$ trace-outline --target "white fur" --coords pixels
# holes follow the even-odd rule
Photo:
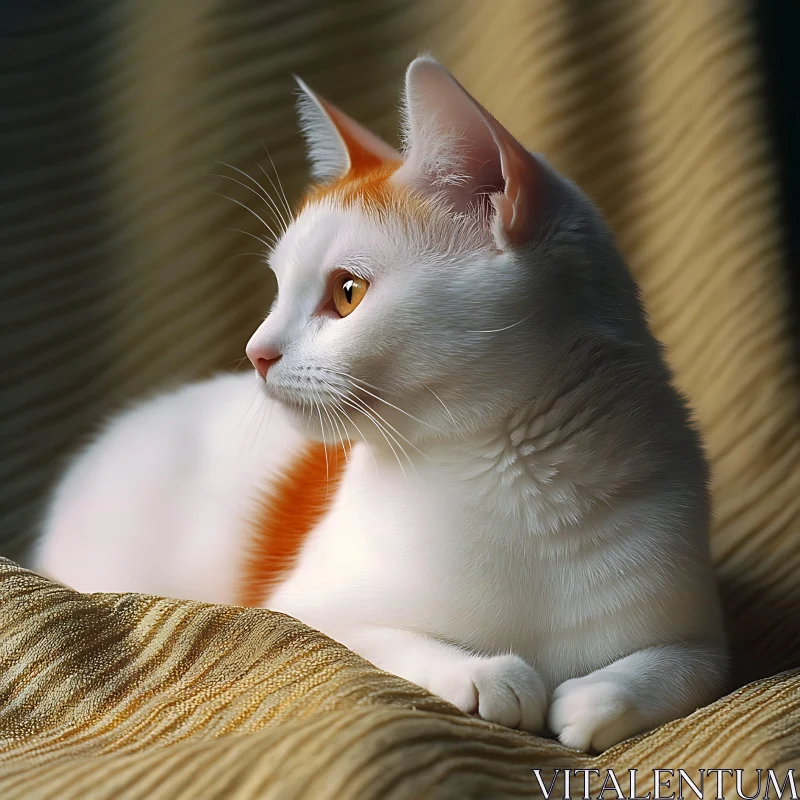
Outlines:
[[[226,375],[158,396],[118,416],[95,442],[76,458],[58,487],[45,520],[43,537],[35,559],[41,572],[84,591],[133,591],[230,604],[236,600],[246,542],[261,494],[307,440],[290,425],[282,408],[264,399],[250,374]]]
[[[584,194],[538,159],[528,163],[547,202],[538,202],[535,241],[512,249],[486,207],[464,198],[471,181],[441,181],[449,143],[461,155],[471,136],[484,153],[490,145],[482,115],[460,114],[450,133],[439,126],[429,173],[414,172],[412,158],[398,173],[428,204],[423,217],[338,206],[332,198],[305,208],[283,237],[270,260],[279,282],[278,301],[252,341],[283,354],[265,379],[269,422],[247,406],[256,387],[252,377],[222,377],[151,401],[121,417],[73,466],[56,494],[38,559],[42,570],[83,590],[136,590],[231,602],[253,499],[292,458],[305,437],[355,441],[347,469],[328,512],[311,533],[295,568],[264,603],[319,628],[382,667],[427,687],[464,710],[496,722],[538,732],[546,724],[569,747],[600,750],[712,700],[723,688],[726,660],[718,600],[707,549],[708,471],[699,441],[643,315],[635,286],[602,219]],[[372,282],[360,306],[342,320],[320,312],[332,270],[349,269]],[[458,92],[426,60],[409,71],[408,105],[415,109],[414,92]],[[453,108],[469,96],[461,95],[427,102],[431,108]],[[424,112],[409,116],[412,154],[416,125],[427,125]]]
[[[308,150],[312,176],[323,181],[331,180],[347,172],[349,165],[349,156],[339,133],[322,106],[320,100],[301,79],[295,77],[300,91],[298,97],[297,108],[301,132],[305,138]]]

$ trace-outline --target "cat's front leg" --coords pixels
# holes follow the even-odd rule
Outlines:
[[[341,641],[380,668],[410,680],[446,700],[468,714],[476,714],[483,719],[514,728],[535,732],[543,730],[547,701],[547,691],[537,671],[520,657],[511,654],[480,656],[425,635],[402,629],[373,626],[349,632]]]
[[[563,744],[579,750],[600,752],[631,736],[688,714],[718,697],[725,685],[727,662],[726,649],[718,644],[694,644],[685,643],[658,646],[638,651],[586,676],[565,681],[554,690],[548,714],[548,725]]]

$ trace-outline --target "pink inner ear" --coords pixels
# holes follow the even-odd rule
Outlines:
[[[348,173],[353,174],[363,174],[389,164],[402,163],[402,157],[396,150],[354,120],[334,105],[320,96],[316,95],[318,101],[333,124],[342,140],[348,152],[350,165]]]
[[[456,211],[481,202],[488,195],[498,212],[495,227],[496,238],[516,247],[529,240],[537,231],[538,196],[542,188],[539,181],[540,167],[535,158],[460,85],[452,75],[433,59],[424,57],[411,62],[406,79],[406,96],[410,149],[406,163],[397,174],[396,178],[424,191],[444,192]]]
[[[482,115],[495,140],[499,153],[504,184],[503,193],[494,196],[492,200],[498,212],[500,226],[504,234],[512,245],[519,246],[532,238],[537,233],[540,210],[536,201],[542,190],[539,179],[540,168],[534,157],[501,125],[486,111],[486,110],[481,108]]]

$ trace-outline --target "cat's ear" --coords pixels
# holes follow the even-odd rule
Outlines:
[[[408,68],[405,87],[406,161],[393,180],[406,183],[421,191],[444,195],[457,212],[480,203],[487,195],[497,211],[493,219],[493,232],[500,247],[519,246],[534,238],[541,223],[539,213],[547,177],[541,164],[434,59],[424,56],[414,60]]]
[[[295,76],[299,88],[298,111],[302,132],[306,140],[312,174],[316,179],[327,181],[343,177],[349,173],[358,173],[370,171],[385,164],[402,162],[402,157],[397,151],[324,98],[314,92],[299,78]]]

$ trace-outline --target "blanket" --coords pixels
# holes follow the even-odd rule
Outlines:
[[[652,790],[652,769],[685,769],[696,783],[702,768],[741,768],[744,792],[752,796],[757,790],[757,769],[773,769],[781,784],[790,768],[800,766],[800,669],[752,683],[696,713],[592,757],[569,750],[556,743],[474,719],[409,682],[380,671],[332,640],[286,616],[263,609],[218,606],[140,595],[82,595],[3,560],[0,566],[0,795],[5,800],[39,798],[294,798],[528,798],[541,796],[534,768],[545,785],[563,786],[563,769],[592,769],[590,788],[595,796],[608,770],[613,770],[624,792],[630,791],[630,770],[637,770],[639,794]],[[581,796],[583,777],[573,778],[574,796]],[[734,781],[729,777],[725,797],[734,797]],[[716,784],[706,778],[709,798]]]

